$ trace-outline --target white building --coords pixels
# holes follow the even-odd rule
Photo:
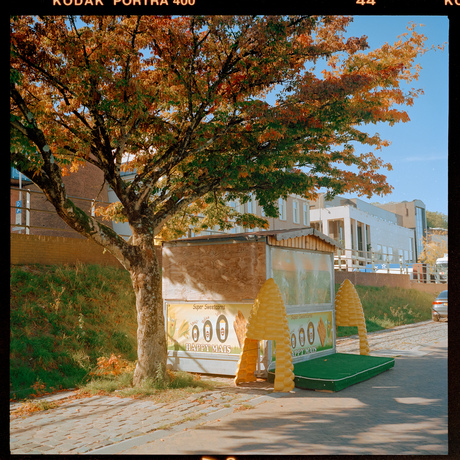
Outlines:
[[[414,230],[397,225],[399,218],[397,214],[380,208],[356,198],[348,199],[338,196],[329,201],[324,200],[323,193],[317,200],[310,202],[310,216],[311,226],[341,243],[345,249],[345,258],[349,265],[358,262],[362,265],[369,263],[373,255],[375,263],[410,263],[415,262],[415,245]]]

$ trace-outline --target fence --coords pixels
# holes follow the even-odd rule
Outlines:
[[[337,249],[334,260],[334,268],[338,271],[373,273],[400,274],[410,275],[410,279],[419,283],[448,283],[448,270],[433,268],[428,264],[422,263],[415,263],[404,261],[401,255],[388,254],[369,251],[361,251],[349,249],[341,250]]]

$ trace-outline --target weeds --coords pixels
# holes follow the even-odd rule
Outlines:
[[[233,412],[238,412],[246,410],[253,409],[254,407],[253,405],[249,404],[243,404],[236,407],[235,408]]]
[[[185,398],[191,394],[198,393],[206,389],[213,388],[213,382],[202,382],[200,378],[191,374],[182,371],[174,372],[169,370],[163,371],[161,366],[158,367],[155,377],[145,379],[140,386],[133,387],[132,384],[135,366],[135,362],[130,362],[112,354],[110,358],[102,357],[98,358],[96,367],[87,374],[92,378],[87,383],[81,386],[79,390],[79,394],[114,394],[121,397],[144,398],[148,397],[153,399],[157,402],[171,402]]]
[[[135,299],[128,272],[117,268],[78,264],[74,267],[62,266],[12,266],[10,277],[10,399],[23,399],[35,394],[33,386],[38,379],[42,380],[47,392],[55,391],[61,386],[69,388],[77,386],[97,363],[98,357],[113,353],[133,362],[137,356]],[[119,318],[123,318],[122,327]]]
[[[12,415],[14,418],[24,416],[30,415],[33,413],[53,409],[59,406],[63,402],[57,402],[51,401],[45,400],[34,401],[26,400],[16,409],[12,411]]]

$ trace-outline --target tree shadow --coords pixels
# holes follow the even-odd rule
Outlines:
[[[234,414],[216,424],[208,424],[198,428],[209,432],[209,436],[216,440],[215,445],[232,446],[232,453],[244,453],[327,454],[386,454],[447,454],[447,363],[445,351],[436,349],[429,355],[416,358],[397,358],[394,368],[370,379],[335,393],[324,393],[298,389],[293,393],[278,399],[271,404],[262,404],[254,409]],[[219,454],[214,448],[210,448],[209,454]],[[191,453],[185,449],[182,453]]]

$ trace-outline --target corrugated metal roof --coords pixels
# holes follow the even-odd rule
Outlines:
[[[266,239],[269,236],[273,236],[279,241],[303,236],[312,235],[332,245],[342,249],[342,245],[335,240],[320,232],[310,227],[305,227],[303,228],[272,230],[253,232],[246,232],[230,234],[219,234],[199,236],[190,238],[183,238],[166,242],[162,242],[164,246],[172,245],[191,244],[202,244],[206,242],[212,242],[249,241],[254,241]]]

